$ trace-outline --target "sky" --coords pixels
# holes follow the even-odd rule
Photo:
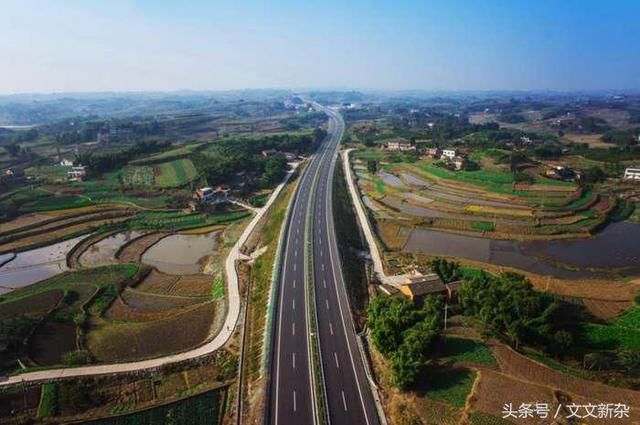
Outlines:
[[[0,93],[117,91],[222,90],[260,88],[460,91],[469,90],[640,90],[640,0],[448,0],[344,1],[287,0],[253,1],[193,0],[189,1],[157,0],[1,0],[0,5]]]

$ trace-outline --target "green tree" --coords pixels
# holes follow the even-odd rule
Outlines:
[[[621,350],[617,352],[617,356],[618,362],[628,373],[639,368],[640,368],[640,351],[632,350]]]
[[[377,172],[377,161],[373,160],[368,160],[367,163],[367,169],[370,174],[376,174]]]

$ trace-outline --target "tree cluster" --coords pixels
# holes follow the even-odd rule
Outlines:
[[[326,131],[318,128],[310,135],[301,135],[297,136],[283,135],[270,136],[259,139],[222,140],[214,143],[199,155],[194,157],[193,161],[200,174],[205,177],[209,185],[216,185],[226,183],[238,172],[252,173],[260,176],[260,184],[265,187],[271,187],[282,179],[287,169],[287,164],[283,155],[277,155],[266,157],[261,156],[261,151],[273,149],[283,152],[292,152],[307,153],[313,151],[317,145],[326,135]]]
[[[75,162],[89,167],[90,172],[99,174],[117,169],[123,167],[131,160],[146,154],[154,153],[168,149],[172,145],[167,142],[147,141],[142,142],[138,142],[126,149],[119,151],[102,153],[96,152],[86,152],[78,154]]]
[[[570,305],[557,301],[548,293],[534,291],[530,282],[523,275],[508,272],[498,275],[492,275],[485,273],[466,279],[459,289],[459,299],[465,314],[474,318],[481,327],[483,334],[500,338],[506,340],[517,349],[522,342],[543,347],[547,351],[553,354],[560,355],[572,346],[579,312],[573,310]]]
[[[418,309],[404,298],[394,298],[379,296],[371,301],[368,310],[369,326],[375,346],[384,356],[390,359],[394,384],[404,390],[414,385],[424,370],[428,356],[432,350],[436,340],[440,335],[443,324],[443,302],[441,297],[430,296],[425,299],[422,308]]]

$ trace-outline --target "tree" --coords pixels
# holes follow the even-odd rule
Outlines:
[[[270,187],[275,185],[281,181],[284,177],[286,173],[287,167],[287,163],[285,157],[281,155],[270,157],[266,160],[265,168],[261,180],[262,185],[266,187]]]
[[[3,146],[8,153],[10,155],[14,157],[15,157],[19,156],[21,149],[20,145],[16,144],[11,144]]]
[[[445,283],[449,283],[461,279],[462,273],[458,262],[448,261],[442,258],[433,258],[429,264],[431,268],[441,279]]]
[[[621,350],[617,352],[617,356],[618,362],[622,367],[626,369],[627,373],[631,372],[633,370],[640,368],[640,351],[630,350]]]
[[[583,179],[584,183],[591,184],[602,182],[606,179],[606,174],[600,167],[594,166],[588,168],[584,170],[583,175]]]
[[[555,332],[553,336],[553,341],[551,347],[553,353],[558,357],[562,357],[569,351],[573,344],[573,336],[568,331],[564,330],[560,330]]]
[[[377,173],[377,161],[373,160],[368,160],[367,163],[367,169],[369,173],[373,175]]]
[[[583,362],[583,367],[589,370],[596,369],[600,371],[609,367],[609,360],[606,355],[599,352],[595,352],[593,353],[589,353],[584,355]]]
[[[369,309],[369,324],[374,342],[379,351],[385,356],[389,356],[399,347],[402,342],[403,331],[408,328],[416,322],[417,316],[414,308],[405,298],[389,298],[380,296],[373,299],[370,304]]]
[[[392,378],[395,385],[402,389],[406,389],[413,385],[424,369],[429,354],[433,348],[435,340],[439,337],[442,328],[443,312],[443,302],[441,297],[431,296],[426,298],[422,307],[418,310],[404,298],[390,298],[379,296],[372,300],[369,306],[369,326],[375,346],[383,355],[391,360]]]

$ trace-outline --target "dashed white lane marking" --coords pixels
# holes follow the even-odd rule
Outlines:
[[[292,309],[295,310],[295,299],[292,299]]]
[[[295,336],[295,322],[293,322],[292,325],[292,335]]]
[[[326,304],[326,309],[329,310],[330,306],[329,308],[329,303],[328,299],[325,300]]]
[[[296,398],[296,392],[294,389],[293,394],[293,410],[295,413],[297,409]],[[345,411],[346,409],[346,404],[345,406]],[[343,398],[344,400],[344,396],[343,394]]]
[[[293,287],[295,290],[296,284],[295,278],[292,283],[293,283]]]
[[[298,250],[296,249],[294,253],[294,256],[297,257],[298,255]]]
[[[321,249],[320,251],[320,255],[322,258],[323,254],[323,252]]]
[[[329,328],[331,336],[332,335],[334,334],[333,330],[332,323],[329,323]]]
[[[296,271],[297,267],[296,263],[294,263],[293,266],[293,270]]]
[[[322,271],[326,270],[325,269],[324,264],[321,264]]]
[[[326,288],[326,279],[324,279],[323,282],[323,288],[327,289]]]
[[[296,356],[294,351],[292,354],[292,364],[294,370],[296,367]]]
[[[336,368],[339,368],[339,363],[338,359],[337,352],[334,352],[334,356],[336,365]]]
[[[344,409],[345,411],[349,410],[347,408],[346,400],[345,396],[344,391],[341,391],[342,395],[342,397]]]

